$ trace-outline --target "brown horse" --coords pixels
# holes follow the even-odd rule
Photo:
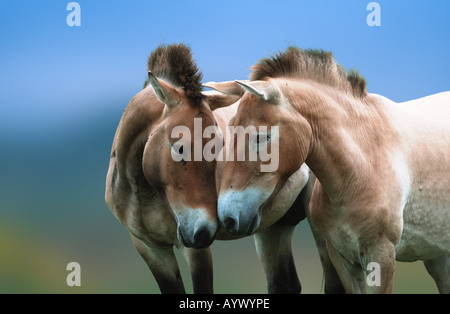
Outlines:
[[[195,293],[212,293],[212,257],[208,247],[214,239],[234,239],[240,236],[231,236],[219,230],[217,219],[217,192],[224,163],[214,159],[196,158],[195,153],[206,149],[211,140],[204,136],[196,136],[212,129],[221,142],[226,126],[236,112],[242,89],[235,83],[231,83],[232,95],[213,92],[202,92],[201,76],[188,48],[181,45],[161,46],[152,53],[148,60],[149,78],[144,87],[129,103],[118,126],[112,147],[110,163],[106,183],[105,199],[110,209],[129,231],[134,245],[149,267],[163,293],[185,293],[184,287],[173,251],[174,245],[182,249],[189,265]],[[297,196],[310,178],[304,168],[292,175],[288,200],[280,198],[283,205],[282,212],[274,206],[276,219],[261,220],[266,226],[256,238],[257,250],[267,277],[269,292],[300,292],[300,287],[291,252],[290,239],[294,227],[304,216],[304,196]],[[276,223],[284,215],[288,215],[290,219]]]
[[[215,238],[217,231],[217,196],[215,176],[215,162],[175,160],[172,156],[183,156],[183,145],[174,148],[173,143],[178,140],[172,136],[172,129],[176,126],[183,125],[193,129],[194,118],[200,118],[204,128],[220,124],[225,125],[233,112],[233,106],[227,108],[230,113],[228,118],[225,111],[222,117],[213,116],[212,110],[235,103],[240,97],[221,95],[206,95],[202,93],[201,76],[188,47],[181,45],[160,46],[151,54],[148,61],[149,77],[142,91],[133,97],[123,114],[114,138],[106,184],[105,200],[108,206],[122,224],[129,230],[133,243],[153,273],[162,293],[181,293],[185,291],[172,247],[181,245],[189,265],[194,285],[194,292],[212,292],[212,274],[211,255],[208,247]],[[191,145],[189,138],[183,138],[186,147]]]
[[[242,98],[238,111],[232,122],[233,126],[278,126],[277,134],[272,131],[257,135],[258,147],[277,144],[279,152],[279,168],[273,172],[260,172],[261,161],[246,162],[228,161],[223,172],[218,204],[218,215],[221,223],[239,225],[240,229],[255,228],[258,213],[289,177],[305,162],[317,177],[310,205],[312,219],[325,238],[329,254],[347,293],[365,292],[367,266],[375,264],[379,266],[379,280],[374,287],[374,293],[392,293],[395,259],[402,261],[422,260],[442,293],[450,293],[450,175],[450,93],[443,93],[404,103],[397,104],[381,96],[367,93],[364,80],[354,71],[347,74],[335,61],[330,52],[289,47],[284,53],[264,59],[254,66],[250,82],[238,82],[246,92]],[[257,204],[259,211],[249,210]]]
[[[324,275],[325,287],[325,294],[337,294],[344,293],[344,289],[328,254],[325,240],[312,220],[310,214],[309,205],[316,177],[304,163],[300,168],[283,181],[280,188],[270,196],[269,200],[259,197],[253,197],[248,194],[242,193],[242,199],[230,206],[222,206],[219,212],[219,220],[224,230],[236,237],[241,237],[253,234],[258,255],[265,268],[268,284],[269,292],[300,292],[300,286],[296,287],[297,276],[291,252],[291,239],[295,226],[306,217],[310,226],[318,251]],[[236,89],[237,82],[208,82],[203,85],[228,95],[242,95],[242,90]],[[233,172],[233,176],[247,176],[246,169],[238,169]],[[241,143],[250,149],[249,141]],[[222,205],[228,201],[222,197],[220,201]],[[231,125],[237,125],[234,118],[230,121]],[[235,136],[230,129],[228,136]],[[264,201],[264,205],[253,202]],[[227,159],[225,166],[230,167]],[[223,172],[224,165],[220,164]],[[232,145],[227,142],[227,147]],[[277,271],[273,270],[278,265]],[[237,141],[235,145],[240,145]],[[283,278],[280,274],[285,274]]]

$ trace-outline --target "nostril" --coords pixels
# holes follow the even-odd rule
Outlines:
[[[194,236],[194,247],[197,248],[202,248],[207,247],[210,243],[210,234],[207,228],[205,227],[203,227],[196,232]]]
[[[226,231],[231,233],[236,231],[237,229],[236,225],[236,221],[235,219],[231,217],[226,217],[224,221],[224,226]]]

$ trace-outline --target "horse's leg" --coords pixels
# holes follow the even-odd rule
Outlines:
[[[155,278],[162,294],[167,294],[171,293],[174,294],[184,294],[185,292],[177,261],[172,247],[168,248],[162,248],[150,247],[134,236],[130,234],[134,246],[147,264]]]
[[[210,248],[200,249],[195,249],[183,247],[183,253],[189,267],[193,283],[193,289],[195,294],[213,294],[213,272],[212,257],[211,253]]]
[[[445,255],[436,258],[424,261],[424,265],[429,273],[435,281],[439,291],[442,294],[450,294],[450,255]]]
[[[318,251],[321,262],[324,275],[325,279],[325,294],[344,294],[345,290],[340,280],[335,268],[332,263],[328,252],[325,239],[320,233],[315,225],[309,215],[307,217]]]
[[[254,237],[257,253],[265,271],[268,287],[268,293],[301,293],[301,285],[296,270],[291,248],[291,239],[295,226],[287,226],[275,224],[263,231],[255,234]]]
[[[366,292],[365,285],[365,273],[360,264],[351,262],[338,252],[334,247],[327,243],[328,254],[333,265],[347,294],[360,294]]]
[[[372,247],[369,252],[370,255],[364,261],[368,263],[373,262],[379,263],[380,267],[380,286],[373,286],[373,293],[378,294],[391,294],[393,289],[394,276],[395,262],[395,246],[392,242],[387,239],[381,238],[377,245]],[[363,265],[364,269],[368,265]]]

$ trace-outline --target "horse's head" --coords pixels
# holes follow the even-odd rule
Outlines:
[[[240,126],[247,131],[248,145],[238,141],[240,134],[234,135],[234,141],[229,149],[234,151],[234,159],[227,159],[221,181],[218,203],[218,214],[220,223],[227,232],[238,235],[250,234],[256,231],[260,224],[262,215],[277,215],[276,211],[269,213],[264,210],[272,201],[291,175],[299,169],[305,160],[307,154],[311,136],[311,129],[307,123],[299,122],[299,117],[294,118],[295,114],[276,80],[271,79],[262,81],[237,82],[246,91],[242,98],[236,115],[230,122],[231,128],[237,134]],[[245,156],[241,154],[243,149],[246,149]],[[239,155],[246,158],[239,159]],[[254,155],[259,155],[255,160]]]
[[[198,248],[208,247],[214,239],[218,229],[217,214],[217,195],[215,175],[217,161],[204,158],[203,153],[206,144],[213,139],[203,136],[205,129],[215,130],[217,125],[212,110],[236,102],[240,97],[217,94],[207,94],[201,92],[201,84],[194,88],[188,85],[182,85],[184,80],[189,82],[189,73],[180,79],[182,86],[174,85],[170,80],[156,77],[153,73],[149,71],[149,83],[159,101],[164,104],[162,116],[157,125],[153,126],[149,133],[147,142],[145,146],[142,163],[144,175],[149,183],[164,194],[169,204],[177,224],[177,237],[184,246]],[[181,66],[187,51],[183,51],[184,55],[179,56],[176,65]],[[214,132],[216,136],[220,137],[220,132]],[[214,139],[222,141],[221,137]]]

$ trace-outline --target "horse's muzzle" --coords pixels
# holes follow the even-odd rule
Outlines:
[[[191,248],[200,249],[209,247],[212,243],[214,241],[215,235],[216,234],[212,235],[211,234],[207,228],[203,228],[195,233],[192,238],[187,238],[185,237],[181,228],[178,228],[177,232],[178,236],[178,240],[180,241],[183,246]]]
[[[256,231],[260,225],[261,219],[259,208],[262,201],[263,195],[252,190],[250,191],[246,190],[242,191],[228,191],[219,197],[218,206],[218,216],[221,227],[228,233],[233,235],[244,236],[250,235]]]
[[[209,247],[214,240],[218,229],[217,219],[209,219],[206,215],[201,213],[200,210],[191,210],[186,215],[178,216],[177,237],[181,244],[186,247],[200,249]]]

